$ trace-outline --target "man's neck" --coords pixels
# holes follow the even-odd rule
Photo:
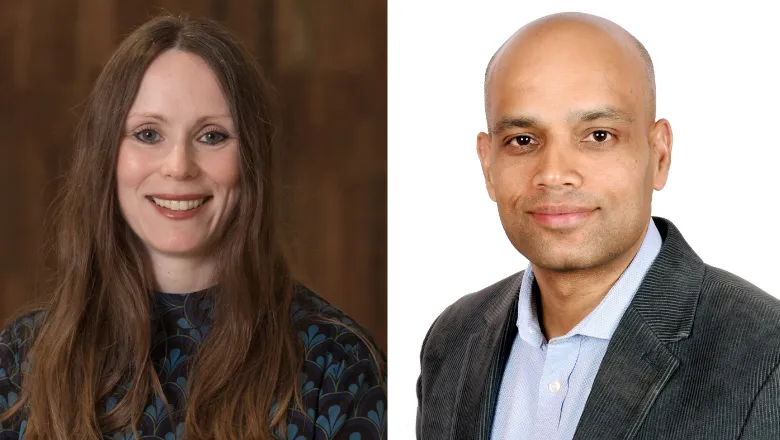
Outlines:
[[[630,264],[644,241],[640,240],[637,244],[620,256],[606,263],[593,268],[573,271],[556,271],[542,268],[532,264],[534,276],[538,289],[534,294],[536,298],[537,312],[540,328],[545,336],[549,340],[566,334],[585,318],[588,314],[596,308]]]

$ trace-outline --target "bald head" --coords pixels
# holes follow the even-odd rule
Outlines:
[[[555,14],[540,18],[519,29],[501,46],[491,58],[486,69],[484,90],[486,113],[490,124],[489,112],[492,94],[501,92],[491,85],[497,76],[507,79],[505,75],[496,75],[497,72],[507,73],[513,63],[525,63],[531,58],[537,61],[544,58],[561,60],[560,68],[576,73],[577,69],[576,63],[566,63],[572,59],[560,55],[570,53],[585,54],[592,53],[594,58],[601,58],[604,64],[604,71],[621,67],[625,76],[640,76],[632,79],[641,86],[649,119],[655,119],[656,92],[653,63],[649,53],[639,40],[615,23],[600,17],[588,14],[567,12]]]

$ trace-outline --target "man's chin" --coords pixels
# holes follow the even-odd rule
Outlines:
[[[566,260],[555,260],[542,260],[538,262],[530,261],[534,266],[548,271],[564,273],[569,272],[573,272],[591,269],[598,265],[586,261]]]
[[[604,263],[604,259],[592,253],[585,251],[587,247],[578,245],[568,246],[564,249],[554,250],[549,244],[546,248],[536,249],[524,255],[534,266],[545,270],[559,272],[570,272],[591,269],[599,266]]]

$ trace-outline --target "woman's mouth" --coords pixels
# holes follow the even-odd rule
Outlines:
[[[146,196],[160,214],[169,219],[174,220],[184,220],[193,218],[201,212],[201,208],[213,198],[213,196],[196,194],[186,195],[169,195],[167,194],[163,195]]]
[[[149,197],[150,200],[158,206],[175,211],[186,211],[198,208],[209,199],[212,197],[207,196],[198,199],[192,200],[174,200],[164,199],[153,197]]]

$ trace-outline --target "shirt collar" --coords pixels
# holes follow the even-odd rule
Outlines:
[[[639,250],[632,261],[597,307],[568,333],[556,339],[579,335],[609,340],[617,327],[619,322],[646,274],[660,250],[662,243],[662,238],[652,218]],[[534,276],[530,262],[524,274],[519,294],[517,327],[519,336],[525,341],[535,347],[541,346],[545,341],[544,337],[539,325],[532,293],[534,282]]]

